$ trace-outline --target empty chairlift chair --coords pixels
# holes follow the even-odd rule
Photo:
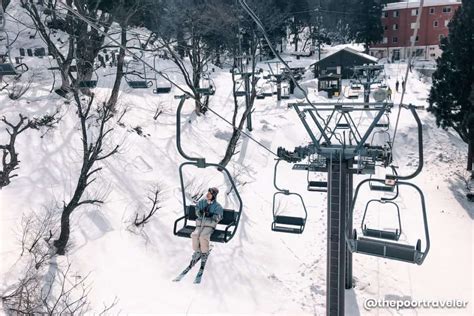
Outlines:
[[[98,75],[95,69],[93,71],[92,78],[89,80],[85,80],[79,81],[78,85],[79,85],[80,88],[87,88],[92,89],[97,87],[98,79]]]
[[[158,80],[156,80],[155,83],[155,89],[153,89],[153,93],[156,94],[167,94],[171,92],[172,87],[170,83],[166,82],[158,82]]]
[[[413,188],[418,192],[420,196],[426,246],[422,251],[421,246],[421,241],[419,238],[415,245],[411,245],[387,240],[397,240],[383,233],[378,234],[373,231],[368,232],[366,227],[366,235],[362,237],[358,236],[357,231],[354,229],[350,236],[346,228],[346,239],[349,250],[353,252],[374,256],[421,265],[425,259],[429,251],[430,243],[425,202],[423,193],[417,186],[408,182],[397,181],[397,186],[408,186]],[[356,188],[352,205],[350,211],[350,216],[352,216],[356,203],[359,191],[362,185],[370,181],[377,181],[384,184],[383,179],[365,179],[359,183]]]
[[[369,237],[389,240],[394,241],[398,241],[400,237],[402,229],[399,206],[392,201],[372,199],[366,205],[361,225],[361,229],[364,236]],[[370,205],[374,204],[379,204],[384,207],[383,212],[387,212],[387,208],[390,204],[395,210],[397,215],[398,221],[398,227],[394,229],[380,229],[368,228],[365,222],[367,213]]]
[[[205,96],[211,96],[215,94],[215,85],[211,78],[204,78],[201,82],[201,87],[197,89],[197,92]]]
[[[246,96],[246,94],[244,82],[243,80],[237,80],[235,87],[236,85],[235,95],[238,97]]]
[[[153,84],[153,82],[146,77],[146,68],[144,63],[143,66],[143,70],[144,71],[140,72],[136,70],[131,70],[131,64],[137,64],[138,62],[139,61],[132,60],[126,63],[126,70],[124,76],[126,82],[130,88],[135,89],[146,89],[150,88]]]
[[[281,90],[282,88],[281,93],[281,99],[289,99],[290,97],[289,85],[288,83],[284,83],[283,85],[282,83]]]
[[[279,188],[276,182],[277,170],[278,164],[282,160],[278,159],[275,165],[274,174],[274,185],[277,190],[278,191],[274,193],[273,198],[272,208],[273,214],[273,220],[271,228],[273,230],[271,231],[288,233],[301,234],[304,230],[306,224],[307,216],[307,210],[303,199],[300,194],[291,192],[288,190]],[[278,214],[276,213],[277,211],[276,199],[278,195],[290,196],[291,195],[298,197],[301,202],[302,206],[301,216],[293,216]]]
[[[158,74],[155,72],[154,83],[155,81],[155,89],[153,89],[153,93],[156,94],[167,94],[171,92],[172,86],[171,82],[169,80],[168,75],[164,74],[165,73],[160,73],[161,77],[164,77],[160,80],[158,80]],[[156,55],[155,54],[153,63],[155,71],[157,68],[157,65],[156,60],[158,56]],[[142,88],[144,85],[148,85],[150,83],[139,83]]]

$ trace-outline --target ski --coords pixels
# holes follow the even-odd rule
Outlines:
[[[208,253],[205,259],[201,261],[201,266],[194,280],[194,284],[200,284],[201,282],[202,276],[204,272],[205,266],[206,265],[209,254],[210,253]]]
[[[201,256],[195,261],[191,261],[189,265],[174,279],[173,278],[173,282],[177,282],[181,280],[194,266],[196,263],[200,261],[201,257]]]
[[[201,267],[198,272],[195,278],[194,283],[195,284],[200,284],[201,282],[202,276],[204,271],[204,267]]]

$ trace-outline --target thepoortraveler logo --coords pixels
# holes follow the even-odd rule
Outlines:
[[[380,299],[380,300],[369,298],[364,301],[364,308],[367,310],[375,309],[379,308],[384,309],[394,309],[398,310],[403,309],[415,309],[419,308],[428,309],[462,309],[467,307],[468,301],[461,300],[457,299],[439,300],[411,300],[407,299],[393,300]]]

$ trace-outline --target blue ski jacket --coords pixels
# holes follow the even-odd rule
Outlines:
[[[220,220],[222,219],[223,215],[223,209],[221,205],[215,200],[208,204],[207,199],[201,199],[196,206],[196,212],[197,218],[196,222],[197,226],[205,226],[215,228]],[[204,217],[204,211],[208,206],[209,210],[209,217]]]

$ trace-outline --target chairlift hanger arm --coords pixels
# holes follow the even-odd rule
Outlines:
[[[416,121],[417,125],[418,135],[418,146],[419,160],[417,169],[411,174],[404,176],[397,175],[397,179],[404,180],[409,180],[415,178],[422,171],[424,162],[423,149],[423,140],[422,123],[416,111],[417,108],[421,108],[415,106],[411,104],[407,105],[409,106],[403,106],[404,108],[408,108],[411,112]],[[392,145],[392,151],[393,149],[393,143]]]
[[[177,130],[176,137],[176,142],[178,151],[183,158],[190,161],[194,161],[200,165],[201,164],[206,164],[205,159],[205,158],[192,157],[186,154],[183,150],[181,144],[181,112],[184,104],[187,98],[190,98],[186,95],[179,96],[180,100],[176,113],[176,126]]]

